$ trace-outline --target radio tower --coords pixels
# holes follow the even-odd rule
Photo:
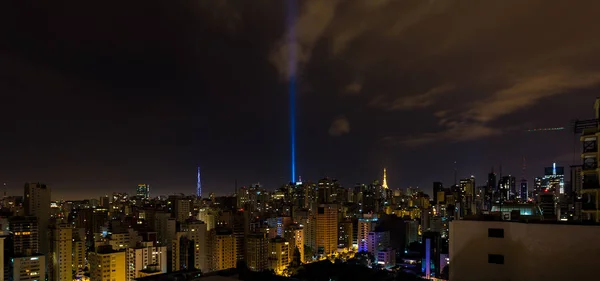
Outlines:
[[[197,174],[197,189],[196,193],[197,197],[201,197],[202,193],[201,186],[200,167],[198,167]]]

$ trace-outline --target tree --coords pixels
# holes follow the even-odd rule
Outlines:
[[[301,265],[302,264],[301,261],[302,260],[301,257],[300,251],[297,246],[296,248],[295,246],[292,258],[290,265],[290,267],[297,267]]]

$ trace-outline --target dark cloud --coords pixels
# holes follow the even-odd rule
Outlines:
[[[347,118],[343,116],[339,116],[334,119],[329,129],[329,133],[330,135],[335,137],[340,136],[346,134],[350,132],[350,124]]]
[[[368,182],[381,174],[380,167],[387,166],[390,185],[395,188],[453,178],[452,163],[460,163],[460,171],[481,175],[502,162],[505,170],[519,171],[523,155],[532,168],[557,159],[566,160],[573,150],[572,135],[566,132],[522,134],[527,127],[568,126],[569,119],[593,117],[591,104],[600,87],[599,1],[493,0],[488,1],[408,0],[341,1],[216,0],[212,1],[152,1],[96,5],[85,2],[66,5],[53,2],[35,5],[16,0],[0,11],[0,27],[5,43],[0,45],[0,76],[2,99],[0,128],[8,137],[0,138],[0,179],[53,181],[74,190],[83,185],[126,189],[146,181],[164,192],[194,190],[196,165],[201,164],[207,190],[226,190],[237,179],[241,184],[259,181],[272,188],[288,180],[289,145],[288,84],[292,74],[296,79],[298,168],[306,179],[329,175],[351,183]],[[295,2],[296,12],[288,6]]]

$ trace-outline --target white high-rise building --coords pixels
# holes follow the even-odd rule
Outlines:
[[[153,242],[140,242],[137,247],[127,248],[126,259],[126,263],[127,279],[125,280],[131,281],[144,276],[158,274],[167,272],[167,246],[155,246]]]
[[[51,281],[72,281],[72,246],[73,241],[72,236],[73,230],[69,225],[63,224],[53,228],[51,232],[51,240],[49,256],[51,260],[49,265],[50,277]]]

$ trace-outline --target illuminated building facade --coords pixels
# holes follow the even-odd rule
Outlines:
[[[304,228],[298,225],[291,225],[286,229],[284,237],[290,244],[290,256],[292,256],[296,248],[300,251],[300,260],[303,264],[305,262],[304,253]]]
[[[46,272],[46,263],[45,256],[40,254],[22,257],[16,257],[12,258],[12,265],[13,271],[12,276],[12,280],[17,281],[40,281],[45,280]]]
[[[315,220],[317,253],[325,255],[331,254],[337,251],[338,239],[337,233],[338,229],[338,208],[336,204],[322,204],[318,206]]]
[[[95,251],[89,253],[88,258],[90,266],[90,279],[96,281],[105,281],[126,280],[126,252],[122,251],[113,251],[110,246],[101,246]]]
[[[72,239],[73,230],[68,224],[60,224],[51,229],[51,233],[50,254],[49,252],[50,263],[48,267],[52,281],[72,281],[72,266],[73,248],[72,250],[73,242],[73,237]]]
[[[210,271],[216,271],[228,269],[236,267],[237,257],[236,239],[231,230],[222,228],[216,228],[210,231],[210,240],[209,245],[211,249]]]
[[[290,264],[290,253],[289,242],[285,239],[281,237],[277,237],[270,240],[269,245],[269,268],[273,270],[277,274],[281,275],[284,271]]]
[[[265,233],[252,233],[247,236],[247,246],[246,259],[247,265],[250,270],[259,272],[268,269],[269,263],[269,239]]]
[[[142,242],[137,245],[126,250],[126,264],[127,280],[132,281],[149,273],[153,273],[158,274],[167,272],[167,246],[157,246],[152,242]]]
[[[138,184],[137,188],[136,189],[136,195],[141,198],[146,200],[150,198],[150,186],[146,184]]]

